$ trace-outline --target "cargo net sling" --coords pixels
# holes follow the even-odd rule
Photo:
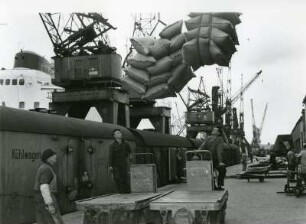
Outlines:
[[[127,90],[132,98],[138,98],[147,100],[151,100],[169,97],[176,97],[176,92],[180,92],[189,81],[195,76],[194,71],[202,66],[216,64],[222,66],[228,66],[232,56],[236,51],[235,45],[239,44],[235,26],[241,22],[239,18],[240,13],[189,13],[190,20],[185,21],[185,25],[187,32],[182,33],[182,28],[184,24],[183,20],[178,21],[167,26],[159,33],[160,38],[156,39],[150,36],[129,39],[135,51],[127,61],[128,67],[124,69],[126,75],[122,81],[123,88]]]

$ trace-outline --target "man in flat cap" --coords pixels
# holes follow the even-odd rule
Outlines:
[[[52,166],[56,163],[57,159],[56,153],[51,149],[47,149],[43,151],[41,158],[42,163],[39,167],[35,177],[34,192],[35,190],[34,198],[36,205],[36,218],[37,224],[63,224],[63,222],[59,209],[55,196],[57,193],[57,177],[55,172]]]
[[[109,148],[109,168],[110,170],[113,174],[116,185],[119,193],[130,193],[130,187],[128,177],[128,173],[129,169],[128,164],[128,158],[130,157],[131,149],[129,143],[123,140],[122,137],[122,132],[118,129],[114,129],[112,133],[114,140],[110,145]]]

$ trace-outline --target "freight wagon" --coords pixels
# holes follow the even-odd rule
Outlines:
[[[58,173],[59,183],[59,202],[62,212],[66,213],[74,210],[73,200],[88,197],[114,192],[116,188],[108,169],[108,152],[109,146],[112,141],[112,131],[116,128],[120,128],[126,141],[130,144],[133,152],[148,152],[153,153],[157,165],[158,181],[159,187],[175,181],[176,175],[176,156],[175,151],[179,148],[191,149],[195,148],[194,141],[181,137],[130,129],[115,125],[82,120],[49,114],[19,110],[10,108],[0,107],[0,199],[0,223],[4,224],[15,223],[30,223],[35,220],[33,194],[34,175],[40,163],[41,152],[47,148],[51,148],[57,152],[58,160],[56,169]],[[85,184],[82,180],[85,174],[89,179]],[[77,197],[71,197],[76,191]]]
[[[130,129],[116,125],[89,121],[50,114],[27,111],[4,107],[0,107],[0,224],[30,223],[35,221],[33,194],[34,176],[40,163],[41,154],[44,149],[50,148],[57,152],[58,158],[56,169],[59,180],[59,205],[63,214],[73,211],[75,207],[74,200],[115,192],[116,188],[108,168],[108,156],[109,145],[113,141],[112,131],[118,127],[122,132],[124,139],[130,144],[133,153],[153,153],[157,171],[157,182],[159,187],[177,181],[177,151],[182,150],[191,150],[197,148],[201,142],[196,140],[165,134]],[[234,164],[237,156],[237,148],[225,143],[225,157],[228,165]]]

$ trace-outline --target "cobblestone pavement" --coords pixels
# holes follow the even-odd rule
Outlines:
[[[306,224],[306,194],[297,199],[295,196],[289,196],[284,193],[276,193],[283,191],[286,183],[286,178],[272,179],[266,178],[264,182],[261,182],[257,179],[253,179],[249,182],[244,179],[227,178],[225,184],[229,192],[229,196],[228,205],[226,213],[226,224],[278,224]],[[241,170],[241,165],[238,165],[228,168],[228,174],[231,175],[235,173],[239,173]]]
[[[287,196],[286,194],[277,192],[283,191],[286,180],[285,178],[273,179],[267,179],[263,182],[261,182],[257,179],[253,179],[249,182],[244,179],[226,178],[225,183],[226,188],[229,192],[229,198],[226,213],[226,224],[306,224],[306,194],[297,199],[295,196]],[[75,213],[71,213],[64,216],[65,223],[82,224],[82,212],[77,212]],[[227,176],[233,176],[241,171],[241,165],[237,165],[228,168]]]

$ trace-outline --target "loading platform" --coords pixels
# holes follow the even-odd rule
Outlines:
[[[205,191],[201,192],[179,191],[175,191],[160,198],[155,200],[150,203],[150,210],[160,211],[159,212],[162,218],[162,224],[171,223],[204,223],[217,224],[224,223],[225,217],[225,212],[227,204],[228,196],[228,191]]]
[[[160,189],[160,193],[145,193],[117,194],[109,195],[86,199],[76,202],[77,210],[81,210],[84,211],[84,217],[83,224],[94,224],[131,223],[135,224],[146,223],[158,224],[173,223],[177,224],[184,223],[208,223],[220,224],[224,223],[228,197],[228,191],[213,191],[191,192],[186,189],[187,188],[186,184],[180,184],[176,185],[171,185],[164,189]]]
[[[115,194],[86,199],[76,202],[76,206],[77,210],[82,210],[85,212],[84,215],[83,223],[90,224],[98,224],[106,223],[110,224],[117,223],[145,223],[147,216],[150,202],[161,195],[160,193],[133,193],[129,194]]]

